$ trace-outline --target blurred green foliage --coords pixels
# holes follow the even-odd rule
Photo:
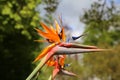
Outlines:
[[[96,77],[100,78],[102,80],[119,80],[120,78],[120,61],[120,53],[119,55],[120,49],[120,10],[115,6],[114,1],[111,1],[109,6],[108,4],[107,6],[106,0],[97,0],[99,1],[92,4],[90,9],[86,10],[85,11],[84,15],[81,17],[81,21],[85,23],[86,25],[85,29],[85,33],[88,35],[83,38],[84,44],[91,44],[97,46],[101,47],[99,48],[112,49],[111,51],[99,53],[85,54],[83,60],[84,67],[86,67],[86,69],[84,70],[86,73],[85,79],[87,80],[91,78],[92,79]]]
[[[0,75],[0,79],[3,80],[25,80],[26,77],[31,73],[33,66],[32,62],[34,58],[34,54],[33,54],[38,48],[39,50],[39,44],[34,42],[33,40],[36,39],[38,39],[38,35],[36,33],[34,29],[34,27],[38,27],[40,18],[39,19],[39,15],[35,10],[36,6],[41,3],[39,2],[42,0],[0,0],[0,70],[1,68]]]

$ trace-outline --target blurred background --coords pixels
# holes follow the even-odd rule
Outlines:
[[[80,79],[75,78],[61,75],[57,76],[57,80],[120,80],[120,0],[0,0],[0,80],[25,80],[26,78],[32,71],[35,68],[36,64],[32,62],[36,56],[40,53],[41,49],[44,48],[44,44],[35,42],[33,41],[41,38],[36,32],[33,28],[37,27],[41,28],[39,22],[42,21],[49,25],[50,24],[54,24],[54,22],[55,18],[59,23],[59,19],[58,17],[60,16],[62,20],[62,25],[66,28],[66,33],[70,39],[71,36],[78,36],[84,33],[88,34],[76,41],[82,43],[80,44],[94,45],[99,47],[100,48],[112,49],[111,52],[88,53],[84,54],[70,56],[69,55],[67,60],[66,61],[67,63],[71,63],[71,66],[66,68],[69,70],[79,75]],[[50,70],[45,68],[41,72],[40,76],[39,77],[40,80],[47,80],[49,76],[51,73],[51,68]]]

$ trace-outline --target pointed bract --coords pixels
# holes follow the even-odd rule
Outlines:
[[[42,53],[40,53],[34,61],[35,62],[39,60],[45,56],[55,45],[56,47],[56,44],[54,43],[50,45],[43,50]]]

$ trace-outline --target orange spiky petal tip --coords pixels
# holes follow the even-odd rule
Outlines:
[[[45,56],[49,51],[51,49],[57,44],[54,43],[50,45],[43,50],[37,57],[38,58],[34,58],[36,59],[32,62],[35,62],[39,60]]]
[[[60,60],[60,64],[62,68],[64,67],[66,55],[61,55],[64,57],[60,58],[59,62]]]
[[[58,34],[57,34],[50,32],[44,32],[39,29],[36,29],[36,30],[41,37],[42,35],[42,37],[50,40],[54,42],[60,42],[60,38],[59,38]]]
[[[57,21],[55,20],[56,31],[59,35],[60,29],[60,27]]]
[[[53,60],[49,60],[46,64],[49,66],[54,66],[55,65],[55,61]]]
[[[61,33],[61,37],[64,42],[66,41],[66,38],[64,28],[62,28]]]
[[[57,32],[60,32],[60,28],[58,23],[57,22],[56,20],[56,30],[52,28],[54,27],[50,26],[50,28],[45,24],[42,22],[40,23],[43,28],[45,31],[43,31],[39,29],[35,29],[38,33],[39,35],[53,42],[58,42],[59,44],[60,40],[59,33]]]

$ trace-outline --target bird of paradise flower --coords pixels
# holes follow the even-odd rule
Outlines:
[[[41,36],[47,40],[37,40],[35,41],[42,42],[47,42],[52,43],[44,49],[43,50],[37,57],[38,58],[35,58],[34,62],[41,60],[41,61],[33,71],[26,79],[27,80],[32,80],[34,77],[44,65],[53,66],[54,68],[52,75],[53,76],[50,76],[49,80],[54,80],[57,74],[61,73],[67,75],[71,76],[75,76],[78,77],[77,75],[73,73],[68,71],[65,69],[64,68],[66,55],[77,54],[81,53],[92,52],[105,51],[105,49],[100,49],[95,46],[81,45],[82,44],[70,43],[66,42],[66,37],[64,29],[64,27],[62,27],[62,30],[58,23],[56,20],[55,23],[56,29],[55,29],[51,26],[49,27],[45,24],[41,22],[42,23],[40,23],[43,28],[46,31],[43,31],[37,28],[35,29],[38,33]],[[77,36],[79,37],[73,37],[73,40],[77,39],[82,36]]]

